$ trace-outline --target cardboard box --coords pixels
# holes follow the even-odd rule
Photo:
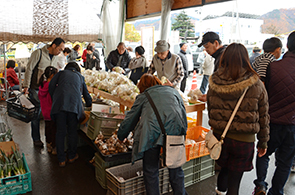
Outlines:
[[[16,151],[16,145],[14,141],[9,141],[7,142],[0,142],[0,149],[6,153],[6,154],[10,154],[9,155],[13,153],[12,148],[13,147]],[[0,154],[1,156],[1,152]]]
[[[109,113],[116,114],[120,114],[120,110],[118,106],[111,106],[100,104],[92,104],[92,111],[99,112]]]

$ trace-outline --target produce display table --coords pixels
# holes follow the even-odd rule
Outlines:
[[[201,102],[191,105],[187,105],[185,106],[186,110],[186,113],[197,112],[197,117],[196,126],[202,126],[203,111],[205,108],[205,102]]]
[[[99,93],[99,97],[100,96],[107,99],[112,100],[119,103],[120,105],[120,110],[123,114],[125,109],[125,106],[131,108],[134,102],[121,99],[120,97],[112,95],[110,93],[100,90],[99,89],[87,86],[88,91],[95,94]],[[196,112],[197,112],[197,126],[201,126],[202,124],[202,119],[203,115],[202,112],[205,108],[205,103],[203,102],[198,102],[198,103],[191,105],[187,105],[185,106],[186,110],[187,113]]]
[[[120,104],[120,110],[123,114],[125,110],[125,106],[129,108],[131,108],[134,102],[132,101],[130,101],[124,100],[117,96],[111,95],[110,93],[100,90],[96,88],[93,88],[93,93],[95,94],[99,93],[99,97],[100,96],[107,99],[117,102]],[[89,92],[89,89],[88,90]]]

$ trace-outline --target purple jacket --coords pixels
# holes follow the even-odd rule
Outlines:
[[[295,53],[288,52],[282,57],[284,59],[270,63],[267,74],[266,87],[268,92],[269,98],[269,106],[270,122],[274,124],[285,125],[295,125],[295,65]]]

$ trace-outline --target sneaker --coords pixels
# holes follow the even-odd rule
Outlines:
[[[291,170],[292,173],[295,173],[295,165],[292,165]]]
[[[254,190],[253,195],[266,195],[266,187],[262,185],[260,186],[256,186]]]
[[[57,155],[57,151],[56,148],[57,147],[53,148],[51,154],[56,155]]]
[[[77,153],[74,158],[68,160],[70,161],[67,162],[71,163],[74,163],[79,157],[79,155]]]
[[[65,167],[66,165],[66,161],[62,161],[64,162],[59,162],[59,167]]]
[[[217,189],[217,188],[216,186],[215,192],[219,195],[226,195],[226,192],[222,192]]]
[[[34,141],[34,146],[39,147],[43,147],[44,144],[43,143],[41,140],[36,140],[38,141]]]

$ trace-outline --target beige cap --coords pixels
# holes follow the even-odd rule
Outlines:
[[[170,49],[170,45],[167,41],[163,40],[159,40],[156,44],[156,46],[154,50],[154,51],[159,52],[164,52]]]

